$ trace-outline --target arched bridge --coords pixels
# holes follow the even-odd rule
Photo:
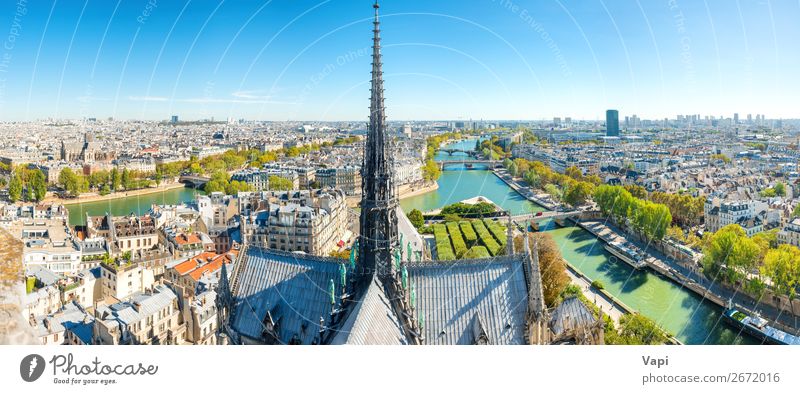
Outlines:
[[[474,150],[458,149],[443,148],[438,150],[442,152],[449,154],[447,155],[452,155],[455,153],[464,153],[468,155],[473,157],[477,156],[479,152],[478,152]]]
[[[489,168],[489,169],[493,169],[502,165],[502,162],[498,160],[474,159],[467,159],[463,160],[443,160],[437,162],[441,170],[442,169],[449,165],[461,165],[470,168],[473,166],[485,166]]]
[[[196,189],[203,188],[210,179],[210,178],[198,176],[188,175],[184,175],[179,178],[179,182]]]

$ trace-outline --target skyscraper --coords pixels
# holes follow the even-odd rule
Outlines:
[[[617,110],[609,109],[606,113],[606,124],[607,136],[620,136],[619,121],[619,115]]]

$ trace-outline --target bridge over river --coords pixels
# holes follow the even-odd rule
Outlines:
[[[210,178],[200,176],[184,175],[179,178],[179,182],[184,184],[192,188],[198,189],[202,189],[210,180]]]
[[[443,171],[447,166],[458,165],[463,166],[467,168],[471,168],[475,166],[484,166],[489,169],[493,169],[501,166],[502,162],[498,160],[480,159],[464,159],[460,160],[446,160],[436,161],[439,166]]]

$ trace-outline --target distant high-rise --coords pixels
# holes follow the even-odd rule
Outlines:
[[[177,115],[173,115],[172,117],[171,115],[171,123],[174,124],[178,123],[179,119]]]
[[[617,110],[607,110],[606,115],[606,124],[607,136],[620,136],[619,121],[619,115]]]
[[[734,125],[738,125],[739,123],[739,115],[738,113],[734,113],[734,115],[733,119]]]

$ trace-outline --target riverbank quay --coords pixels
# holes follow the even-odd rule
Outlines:
[[[439,184],[435,181],[421,185],[404,185],[400,187],[398,191],[400,200],[421,195],[435,191],[439,189]],[[359,208],[361,201],[361,194],[354,196],[350,196],[346,198],[346,204],[351,208]]]
[[[695,293],[704,299],[713,303],[724,310],[727,306],[729,300],[741,310],[751,315],[756,314],[769,321],[772,325],[781,330],[794,335],[798,335],[797,317],[766,303],[754,299],[748,295],[725,286],[703,275],[699,266],[685,266],[664,255],[651,246],[644,244],[633,236],[627,236],[625,232],[611,224],[597,221],[579,221],[577,225],[607,243],[619,239],[623,239],[634,244],[646,254],[645,262],[648,268],[663,277]]]
[[[532,192],[530,187],[521,183],[521,182],[514,179],[504,167],[500,169],[496,169],[491,172],[515,191],[530,201],[540,206],[549,210],[554,211],[558,209],[558,206],[551,200],[545,199],[543,195],[538,195]]]
[[[605,290],[594,287],[590,278],[585,275],[578,269],[565,260],[564,261],[567,267],[567,273],[572,283],[580,287],[586,299],[595,304],[601,311],[612,319],[616,327],[620,328],[620,319],[626,314],[637,314],[639,312],[629,306]],[[679,340],[668,332],[668,343],[672,345],[685,345]]]
[[[116,192],[105,195],[100,195],[96,193],[85,193],[78,197],[66,199],[54,196],[50,196],[44,199],[43,202],[61,204],[66,206],[80,204],[113,200],[130,197],[152,194],[187,187],[183,184],[178,182],[165,184],[154,188],[150,188],[121,192]]]
[[[421,185],[404,185],[399,188],[399,199],[402,199],[416,196],[428,193],[433,191],[438,190],[439,186],[438,182],[434,181]]]
[[[621,317],[627,313],[635,313],[635,311],[607,292],[596,288],[591,285],[592,280],[586,276],[579,270],[568,262],[564,261],[567,267],[567,273],[572,283],[580,287],[586,298],[594,303],[605,314],[611,317],[617,326]]]

